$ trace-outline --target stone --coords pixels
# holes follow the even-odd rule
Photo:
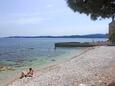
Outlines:
[[[115,43],[115,20],[113,21],[109,24],[109,38],[110,42]]]
[[[0,71],[5,71],[12,70],[12,71],[16,69],[11,68],[13,67],[2,65],[0,65]]]
[[[79,86],[87,86],[84,84],[79,84]]]
[[[50,60],[53,61],[57,61],[54,59]]]

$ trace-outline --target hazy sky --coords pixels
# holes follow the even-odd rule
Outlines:
[[[92,21],[89,17],[83,14],[75,13],[67,6],[66,1],[67,0],[0,0],[0,36],[14,36],[16,35],[21,36],[25,36],[32,35],[30,36],[43,35],[72,35],[83,34],[102,33],[107,33],[108,31],[108,25],[110,22],[111,21],[107,19],[105,20]]]

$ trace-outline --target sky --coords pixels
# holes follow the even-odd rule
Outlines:
[[[108,33],[108,24],[112,21],[109,19],[105,19],[94,21],[91,20],[90,17],[85,15],[86,14],[79,14],[78,12],[74,13],[67,5],[66,0],[0,0],[0,37],[15,36],[44,36],[49,35],[53,36],[72,35],[81,35],[88,34],[101,33],[103,34]]]

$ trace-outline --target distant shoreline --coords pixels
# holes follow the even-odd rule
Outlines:
[[[88,35],[76,35],[62,36],[15,36],[3,37],[6,38],[107,38],[109,37],[105,34],[90,34]]]

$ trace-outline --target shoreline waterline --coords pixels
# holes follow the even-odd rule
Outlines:
[[[36,74],[37,73],[41,74],[41,71],[43,73],[48,71],[49,70],[50,70],[56,66],[58,65],[66,62],[78,57],[81,55],[82,55],[90,50],[95,49],[93,47],[89,47],[87,48],[86,48],[83,50],[78,54],[68,59],[64,60],[61,61],[61,60],[55,62],[50,64],[45,65],[38,69],[34,69],[35,71],[35,76]],[[10,86],[8,85],[19,79],[21,73],[19,73],[14,76],[16,77],[10,77],[7,81],[6,79],[6,83],[4,83],[1,85],[0,86]],[[9,80],[10,78],[10,82]],[[27,70],[26,69],[26,71],[27,71]]]
[[[60,86],[66,86],[64,85],[75,86],[81,86],[81,84],[85,86],[109,86],[113,79],[114,81],[115,74],[114,76],[115,66],[114,62],[115,62],[114,56],[115,47],[105,46],[101,46],[99,47],[94,47],[87,49],[89,50],[84,51],[84,53],[77,57],[73,57],[73,58],[69,60],[53,66],[54,67],[50,66],[52,67],[48,69],[44,69],[42,73],[38,72],[36,74],[33,78],[25,78],[21,80],[17,80],[7,86],[9,86],[43,86],[50,86],[54,85],[57,86],[57,83]],[[29,83],[26,83],[27,82]]]
[[[3,64],[3,70],[0,71],[0,86],[3,81],[4,80],[13,76],[17,74],[18,73],[22,72],[24,70],[28,70],[29,67],[32,67],[34,69],[38,68],[38,70],[41,69],[47,65],[51,63],[51,64],[56,63],[61,61],[62,62],[71,58],[77,55],[83,50],[85,49],[81,48],[75,48],[77,47],[71,48],[58,48],[54,49],[54,44],[58,42],[91,42],[92,40],[97,41],[104,41],[108,39],[101,39],[95,38],[97,39],[93,39],[87,38],[89,39],[84,38],[80,39],[81,38],[57,38],[59,39],[53,38],[51,39],[47,38],[43,39],[41,38],[31,39],[33,38],[28,39],[24,38],[18,39],[16,38],[10,39],[2,38],[4,39],[0,39],[0,61],[1,69]],[[5,67],[5,71],[4,69]],[[10,68],[12,69],[9,69]]]

